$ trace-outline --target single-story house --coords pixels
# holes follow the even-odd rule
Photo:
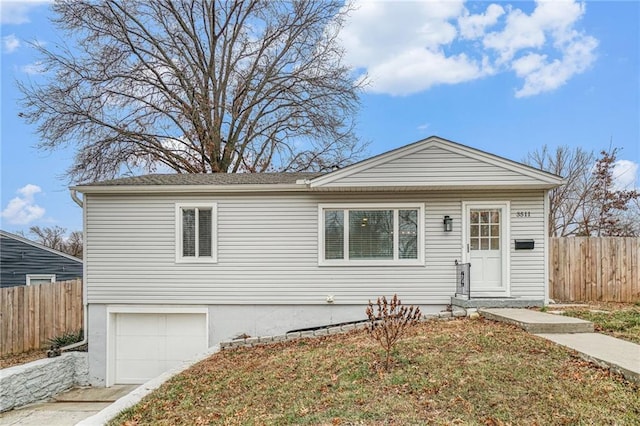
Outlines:
[[[83,264],[82,260],[68,254],[50,248],[15,234],[0,230],[0,287],[41,284],[75,279],[83,277]]]
[[[85,282],[88,307],[89,365],[93,385],[140,383],[216,343],[240,335],[259,336],[281,334],[291,330],[364,319],[367,301],[397,293],[405,304],[419,305],[424,312],[437,312],[452,303],[452,297],[459,291],[460,265],[471,263],[469,285],[473,296],[544,304],[547,300],[547,241],[548,191],[564,183],[559,176],[434,136],[328,173],[192,174],[150,175],[117,179],[70,188],[83,194],[86,273]]]

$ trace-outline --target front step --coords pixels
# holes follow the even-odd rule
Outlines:
[[[472,308],[519,308],[540,307],[544,307],[544,300],[540,299],[503,298],[475,298],[469,299],[462,297],[453,296],[451,299],[451,305],[460,307],[465,309]]]
[[[536,334],[567,333],[592,333],[594,329],[593,323],[580,319],[571,317],[549,314],[531,310],[523,309],[499,308],[488,308],[479,310],[480,315],[485,318],[499,322],[503,322],[515,325],[530,333]]]

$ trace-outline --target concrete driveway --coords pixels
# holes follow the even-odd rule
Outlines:
[[[75,388],[56,396],[51,401],[33,404],[0,414],[0,425],[40,426],[44,425],[53,426],[71,426],[97,413],[137,387],[137,385],[118,385],[108,388],[95,388],[89,387]]]

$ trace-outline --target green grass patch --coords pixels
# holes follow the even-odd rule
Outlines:
[[[617,376],[579,359],[566,349],[505,324],[468,319],[451,321],[422,323],[398,344],[393,367],[387,372],[383,367],[383,353],[364,331],[305,340],[305,345],[289,342],[247,349],[224,350],[170,380],[134,407],[120,414],[110,425],[174,425],[223,424],[227,425],[334,424],[469,424],[473,425],[498,424],[636,424],[640,414],[640,393],[638,388]]]
[[[628,306],[599,307],[596,309],[573,309],[565,311],[565,315],[583,319],[593,322],[596,331],[604,333],[639,344],[640,344],[640,306],[636,305],[626,305]]]

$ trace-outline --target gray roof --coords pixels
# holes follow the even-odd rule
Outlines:
[[[322,175],[325,173],[313,172],[282,172],[280,173],[219,173],[197,174],[153,174],[138,176],[121,178],[82,185],[80,186],[150,186],[173,185],[232,185],[281,184],[295,184],[297,180],[304,179],[311,179]]]

